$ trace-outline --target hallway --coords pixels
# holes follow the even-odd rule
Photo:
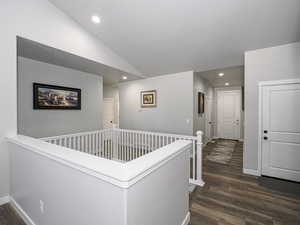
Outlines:
[[[203,189],[198,188],[192,193],[190,202],[191,220],[190,225],[300,225],[300,194],[296,191],[300,189],[300,184],[292,183],[284,181],[279,181],[268,178],[258,178],[248,175],[242,173],[243,153],[243,146],[241,142],[237,142],[231,160],[228,165],[208,161],[206,156],[211,152],[214,147],[220,140],[215,143],[209,143],[204,149],[204,180],[206,183]],[[283,190],[292,189],[293,194],[280,191],[268,188],[271,187],[279,187]]]

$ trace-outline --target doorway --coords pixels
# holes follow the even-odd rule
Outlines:
[[[113,128],[114,118],[114,99],[112,98],[103,98],[103,128],[106,129]]]
[[[241,133],[241,92],[240,88],[235,90],[229,89],[223,88],[225,89],[216,89],[216,97],[217,101],[216,105],[217,119],[217,134],[218,138],[238,140],[240,139]]]
[[[261,157],[260,165],[261,163],[261,174],[263,175],[295,181],[300,181],[300,119],[299,115],[300,111],[300,80],[298,81],[292,81],[264,82],[260,84],[260,109],[259,113],[260,119],[259,145],[261,149],[259,152]]]

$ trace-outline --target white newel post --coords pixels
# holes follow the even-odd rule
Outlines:
[[[205,186],[203,185],[205,184],[202,177],[203,164],[202,166],[202,150],[203,142],[202,144],[203,132],[201,131],[197,131],[197,161],[196,159],[197,165],[197,180],[196,178],[197,185],[201,186]]]

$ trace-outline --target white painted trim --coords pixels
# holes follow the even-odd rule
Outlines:
[[[10,138],[7,138],[8,142],[23,147],[18,149],[32,152],[43,156],[69,167],[74,168],[89,175],[105,181],[122,188],[128,188],[146,176],[159,168],[169,161],[181,154],[182,152],[190,150],[192,146],[191,141],[181,140],[174,142],[148,154],[126,163],[121,163],[80,152],[71,150],[67,148],[47,143],[37,139],[28,137],[21,135]]]
[[[260,174],[258,170],[250,169],[248,169],[244,168],[243,171],[244,174],[247,174],[256,176],[260,176]]]
[[[216,91],[226,91],[237,90],[241,90],[241,86],[231,86],[227,87],[219,87],[213,89]]]
[[[244,139],[240,139],[237,141],[244,142]]]
[[[262,81],[258,83],[259,93],[258,104],[259,102],[258,117],[258,162],[257,176],[261,176],[262,172],[262,107],[263,87],[270,86],[281,85],[294,84],[298,84],[300,83],[300,79],[287,79],[285,80],[280,80],[266,81]]]
[[[0,206],[6,204],[10,202],[10,197],[8,196],[3,196],[5,197],[1,197],[0,200]]]
[[[196,189],[196,185],[192,184],[189,184],[189,193],[191,193]]]
[[[36,225],[26,212],[22,209],[20,205],[11,197],[10,199],[10,203],[11,205],[15,210],[18,214],[23,220],[26,224],[27,225]]]
[[[263,86],[259,85],[259,91],[258,108],[258,160],[257,164],[258,166],[257,170],[260,177],[261,174],[262,168],[262,134],[262,100],[262,90]]]
[[[186,216],[181,225],[188,225],[190,221],[190,212],[188,212]]]
[[[193,184],[197,186],[203,187],[205,184],[206,183],[202,180],[196,180],[190,179],[189,182],[191,184]]]
[[[298,84],[300,83],[300,79],[288,79],[284,80],[280,80],[266,81],[262,81],[257,84],[260,86],[268,86],[281,85],[294,84]]]

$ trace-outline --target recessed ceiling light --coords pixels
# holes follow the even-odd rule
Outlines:
[[[122,76],[123,81],[124,80],[127,80],[127,76]]]
[[[229,83],[227,82],[226,81],[225,86],[229,86]]]
[[[220,73],[218,74],[220,77],[224,76],[224,73]]]
[[[100,17],[96,15],[93,15],[91,18],[92,22],[96,24],[99,24],[101,21]]]

